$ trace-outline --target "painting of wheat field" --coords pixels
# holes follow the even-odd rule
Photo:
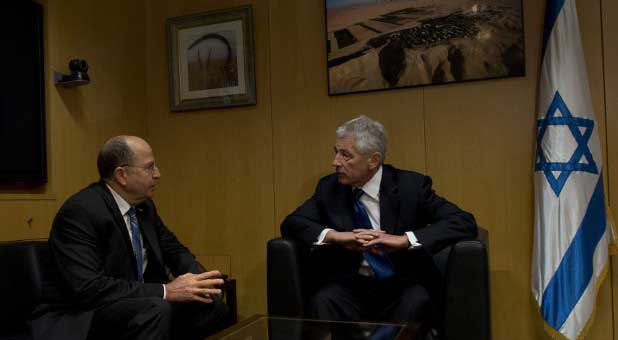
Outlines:
[[[250,4],[233,8],[223,9],[171,18],[166,19],[168,35],[169,63],[170,111],[185,111],[247,105],[255,105],[256,99],[252,19],[252,9]]]

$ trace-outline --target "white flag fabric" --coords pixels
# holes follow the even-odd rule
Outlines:
[[[535,168],[535,224],[531,281],[532,292],[550,332],[569,339],[581,338],[585,334],[593,313],[598,289],[607,271],[608,261],[608,248],[612,234],[611,227],[606,216],[602,177],[602,158],[598,130],[593,111],[580,34],[575,0],[547,0],[543,41],[543,55],[539,88],[537,142]]]

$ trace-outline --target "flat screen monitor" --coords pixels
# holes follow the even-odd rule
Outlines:
[[[0,5],[0,64],[2,68],[0,80],[0,183],[14,183],[41,184],[47,182],[45,120],[43,41],[43,11],[41,5],[28,0],[1,0]]]

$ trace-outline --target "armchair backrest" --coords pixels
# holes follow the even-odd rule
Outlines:
[[[6,334],[24,331],[28,328],[27,322],[33,309],[38,303],[42,293],[42,271],[40,265],[40,260],[49,260],[47,240],[26,240],[20,241],[0,242],[0,279],[0,291],[4,292],[2,307],[0,311],[0,334]]]
[[[488,253],[488,234],[486,230],[479,228],[479,237],[475,240],[461,241],[451,247],[445,273],[445,298],[446,304],[444,312],[444,339],[491,339],[490,304],[490,277]]]
[[[278,238],[269,241],[267,247],[267,275],[268,281],[267,290],[269,315],[300,316],[304,315],[306,284],[301,269],[306,267],[305,263],[308,253],[308,247],[304,247],[296,240],[289,238]],[[269,297],[282,296],[282,299],[271,298]]]

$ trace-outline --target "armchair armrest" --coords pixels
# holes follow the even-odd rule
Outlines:
[[[231,316],[231,323],[234,324],[237,322],[238,315],[237,310],[237,299],[236,280],[227,278],[224,280],[224,284],[222,288],[223,292],[224,301],[229,309]]]
[[[267,245],[267,283],[268,311],[269,315],[288,316],[303,316],[304,310],[305,286],[301,272],[302,264],[309,250],[310,249],[294,239],[282,237],[270,240]]]
[[[230,316],[230,320],[231,324],[235,324],[238,320],[237,305],[237,298],[236,279],[229,278],[227,274],[223,274],[221,278],[224,280],[224,284],[220,287],[222,290],[222,300],[227,306],[229,310]],[[196,261],[196,266],[198,271],[203,273],[207,269],[198,261]]]
[[[445,281],[444,339],[472,339],[487,340],[491,339],[489,270],[487,250],[488,235],[486,230],[479,228],[479,235],[477,239],[458,242],[451,247],[446,266]]]
[[[480,228],[478,239],[461,241],[446,248],[434,256],[434,262],[444,278],[444,288],[443,331],[444,339],[453,340],[466,339],[491,340],[489,272],[487,246],[487,231]],[[315,279],[309,276],[302,268],[312,267],[309,261],[310,247],[290,238],[283,237],[270,240],[267,245],[267,290],[269,315],[299,317],[304,316],[306,299],[312,289]]]

